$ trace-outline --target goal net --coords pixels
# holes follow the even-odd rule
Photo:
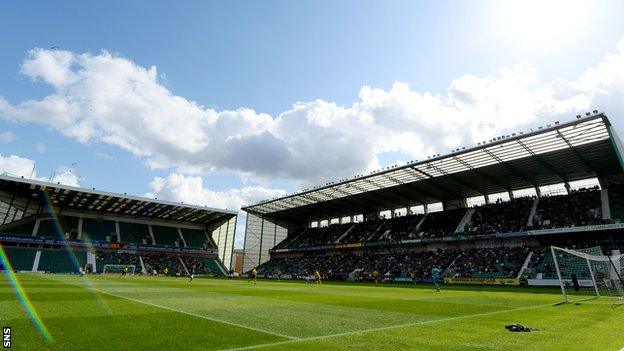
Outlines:
[[[564,300],[568,302],[570,297],[577,296],[583,297],[584,296],[603,296],[620,297],[624,296],[623,276],[624,270],[624,255],[618,253],[610,256],[604,255],[600,247],[595,247],[576,250],[569,249],[552,246],[551,249],[554,265],[561,288]]]
[[[104,265],[102,273],[104,274],[109,273],[115,273],[120,274],[123,272],[124,268],[128,268],[128,274],[134,274],[135,272],[136,266],[134,265],[111,264],[110,264],[105,264],[107,265]]]

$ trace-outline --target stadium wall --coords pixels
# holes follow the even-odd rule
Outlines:
[[[270,255],[269,250],[274,247],[280,242],[286,238],[288,234],[288,223],[268,219],[248,212],[247,217],[245,242],[244,240],[243,272],[246,272],[270,259]]]
[[[237,216],[236,216],[214,225],[211,229],[211,235],[218,248],[218,256],[225,268],[229,270],[231,269],[233,250],[234,245]]]
[[[624,171],[624,145],[622,145],[622,142],[617,133],[613,127],[614,126],[609,126],[608,128],[614,148],[621,166]]]

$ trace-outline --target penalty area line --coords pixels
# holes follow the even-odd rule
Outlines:
[[[257,349],[268,347],[292,344],[301,342],[321,340],[338,337],[354,335],[380,331],[405,328],[415,326],[451,321],[460,320],[469,318],[486,316],[506,313],[518,311],[535,309],[553,306],[553,303],[531,306],[482,313],[467,315],[429,320],[417,322],[375,328],[359,330],[348,332],[338,333],[305,338],[300,338],[296,340],[291,340],[275,342],[271,343],[259,344],[237,348],[223,349],[220,351],[237,351]],[[623,349],[618,351],[624,351]]]

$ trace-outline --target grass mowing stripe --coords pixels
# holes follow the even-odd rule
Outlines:
[[[112,296],[135,302],[171,311],[195,317],[230,325],[255,331],[285,338],[295,341],[300,340],[300,338],[270,331],[236,323],[213,318],[206,316],[185,311],[179,310],[165,306],[154,304],[149,302],[136,299],[112,293],[107,292],[100,290],[96,290],[101,293]]]
[[[291,341],[295,341],[300,340],[300,338],[275,332],[253,327],[245,325],[227,321],[209,317],[204,315],[197,314],[190,312],[179,310],[165,306],[160,305],[149,302],[128,297],[108,292],[99,289],[91,288],[94,290],[103,294],[147,305],[154,307],[171,311],[187,315],[212,321],[242,328],[255,331],[280,337],[289,339]],[[74,284],[59,280],[54,280],[62,283],[87,289],[87,288]]]
[[[475,314],[460,316],[436,319],[425,321],[389,326],[353,331],[306,338],[300,338],[296,340],[292,340],[261,344],[242,347],[238,348],[224,349],[220,351],[237,351],[257,349],[267,347],[283,345],[309,341],[322,340],[337,337],[387,330],[404,328],[421,325],[465,319],[475,317],[480,317],[517,311],[535,309],[554,306],[553,303],[539,305],[496,311]]]

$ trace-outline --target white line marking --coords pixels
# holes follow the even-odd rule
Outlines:
[[[155,304],[145,301],[127,297],[120,295],[99,290],[97,290],[101,293],[135,302],[144,304],[163,309],[195,317],[230,325],[255,331],[285,338],[295,341],[300,340],[300,338],[279,333],[274,332],[245,325],[218,319],[190,312],[179,310],[169,307]]]
[[[535,309],[540,308],[553,306],[552,302],[551,304],[547,304],[532,306],[496,311],[476,314],[430,320],[396,325],[347,332],[304,338],[300,338],[297,340],[292,340],[261,344],[237,348],[225,349],[220,351],[231,351],[248,350],[267,347],[283,345],[301,342],[320,340],[337,337],[346,336],[365,333],[379,331],[409,327],[426,324],[430,324],[449,321],[458,320],[475,317],[479,317],[523,310]]]
[[[230,325],[272,335],[289,339],[292,341],[300,340],[301,338],[274,332],[245,325],[218,319],[209,317],[204,315],[197,314],[190,312],[175,309],[170,307],[154,304],[149,302],[128,297],[108,292],[98,289],[93,288],[89,289],[85,287],[59,280],[52,279],[56,281],[62,282],[69,285],[85,288],[87,290],[92,290],[108,295],[142,304],[148,305],[154,307],[163,309],[187,315],[212,321]]]

